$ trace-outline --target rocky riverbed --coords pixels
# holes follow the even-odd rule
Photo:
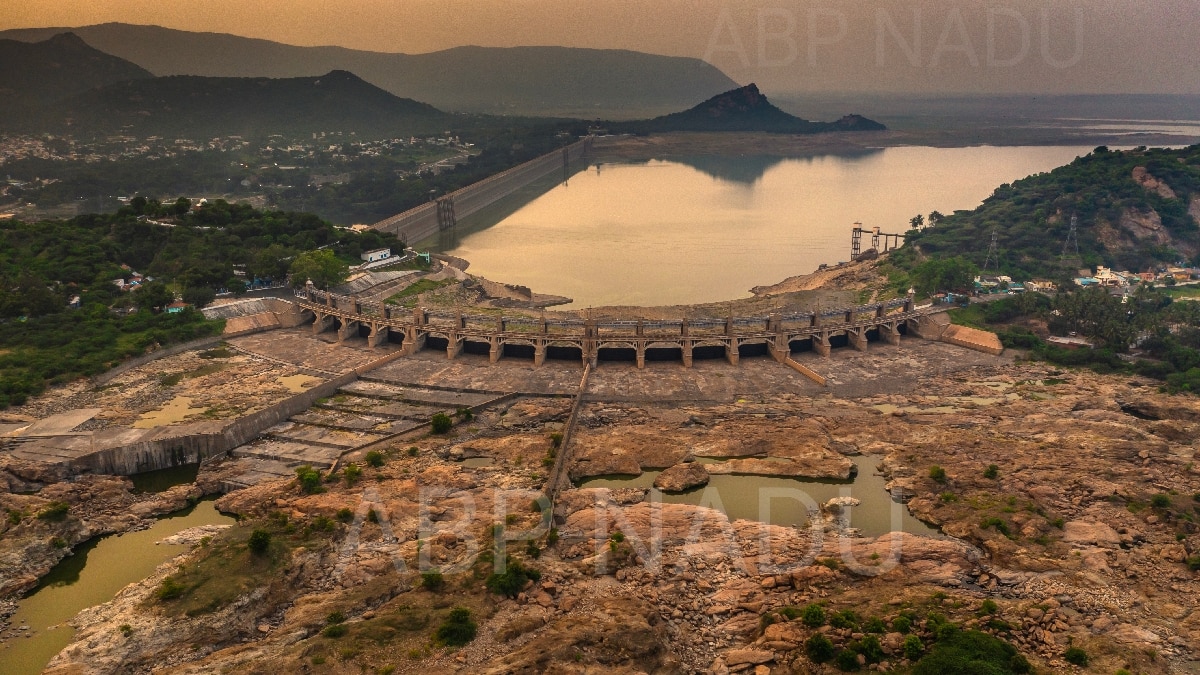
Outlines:
[[[655,503],[644,489],[572,488],[561,493],[548,523],[537,500],[570,408],[566,399],[524,396],[484,411],[442,436],[416,434],[385,450],[382,466],[369,467],[365,456],[348,458],[364,470],[356,479],[334,476],[308,495],[294,479],[265,483],[224,496],[217,506],[243,518],[237,526],[198,535],[190,552],[73,620],[78,638],[49,667],[53,673],[179,672],[506,673],[836,672],[831,664],[814,664],[804,646],[819,633],[837,650],[878,641],[879,651],[863,668],[904,672],[912,665],[911,636],[930,649],[946,623],[995,635],[1012,644],[1040,672],[1072,672],[1064,656],[1069,645],[1085,651],[1091,672],[1186,673],[1200,660],[1200,586],[1196,576],[1200,475],[1194,464],[1200,430],[1200,398],[1163,395],[1150,382],[997,359],[991,363],[915,371],[910,380],[868,396],[767,392],[704,402],[586,400],[566,467],[573,478],[679,467],[681,490],[702,480],[699,469],[841,480],[849,477],[851,455],[870,454],[911,513],[941,528],[943,539],[901,533],[862,538],[837,526],[838,511],[853,502],[829,505],[802,528],[731,519],[705,506]],[[206,488],[180,488],[155,497],[132,497],[124,479],[93,477],[45,486],[36,494],[0,496],[26,514],[0,538],[1,566],[29,580],[60,554],[47,542],[123,526]],[[448,647],[433,637],[455,607],[467,608],[477,625],[477,636],[463,648]],[[510,586],[488,588],[497,560],[518,561],[536,574],[509,576]],[[72,504],[63,522],[39,520],[34,513],[57,499]],[[271,542],[261,555],[249,551],[253,531],[267,531]],[[750,369],[784,367],[755,359],[728,370],[730,379]],[[816,603],[823,609],[821,625],[808,624],[800,612]],[[218,484],[223,467],[215,463],[200,474],[205,484]],[[464,466],[462,458],[490,458],[487,466]]]

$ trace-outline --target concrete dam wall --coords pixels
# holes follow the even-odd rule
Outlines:
[[[564,167],[584,157],[591,147],[592,139],[586,138],[570,145],[470,185],[440,198],[374,224],[373,229],[394,233],[411,245],[435,235],[440,231],[452,227],[456,219],[467,217],[527,186],[537,180],[555,171],[563,171]]]

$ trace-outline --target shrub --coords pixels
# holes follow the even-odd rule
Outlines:
[[[851,672],[860,670],[860,665],[858,661],[858,653],[849,649],[845,649],[838,653],[835,660],[835,664],[839,670]]]
[[[1171,507],[1171,500],[1169,495],[1160,493],[1152,496],[1150,503],[1153,508],[1164,509]]]
[[[494,593],[514,598],[519,594],[529,580],[537,581],[541,577],[540,572],[534,569],[525,567],[519,560],[509,557],[506,561],[504,572],[490,574],[485,582],[486,587]]]
[[[990,599],[985,599],[981,605],[979,612],[978,612],[980,616],[994,614],[998,611],[998,606],[996,602]]]
[[[471,617],[469,609],[462,607],[454,607],[439,627],[435,630],[435,638],[438,642],[450,646],[460,646],[468,644],[475,638],[477,631],[477,625]]]
[[[179,580],[172,576],[165,577],[156,591],[156,596],[161,600],[171,600],[181,597],[187,588]]]
[[[999,467],[994,464],[990,464],[984,472],[983,476],[988,479],[993,480],[997,479],[999,474]]]
[[[264,555],[269,549],[271,541],[271,534],[267,530],[261,529],[255,529],[250,536],[248,540],[248,547],[251,553],[257,556]]]
[[[421,583],[424,588],[432,592],[440,591],[445,585],[445,581],[441,572],[437,568],[421,573]]]
[[[929,470],[929,475],[932,480],[939,483],[945,483],[947,480],[947,475],[945,469],[937,465],[933,465]]]
[[[801,613],[801,620],[805,626],[812,628],[820,627],[826,622],[826,614],[823,607],[814,603],[804,607]]]
[[[983,529],[993,528],[998,532],[1007,537],[1010,533],[1008,525],[1003,519],[996,517],[990,517],[982,519],[980,527]]]
[[[881,634],[886,632],[886,626],[882,619],[878,617],[871,617],[863,624],[863,632],[877,634]]]
[[[892,620],[891,625],[893,630],[902,634],[906,634],[910,632],[911,628],[911,620],[905,616],[899,616]]]
[[[378,451],[369,451],[365,457],[366,464],[374,468],[378,468],[384,466],[385,460],[383,453]]]
[[[53,521],[57,522],[65,519],[71,506],[67,502],[61,501],[52,501],[42,510],[38,513],[37,518],[48,521]]]
[[[824,663],[833,658],[836,652],[836,648],[827,636],[821,633],[814,633],[805,641],[805,652],[809,659],[815,663]]]
[[[50,541],[51,546],[55,548],[60,549],[67,548],[68,542],[64,539],[60,537],[54,536]]]
[[[354,517],[353,510],[347,507],[345,507],[338,510],[336,514],[337,519],[342,522],[347,523],[352,521]]]
[[[1088,666],[1089,660],[1088,655],[1082,648],[1076,647],[1070,647],[1063,653],[1063,657],[1067,662],[1077,666],[1084,667]]]
[[[559,536],[557,528],[552,528],[547,535],[547,546],[553,546],[559,541]]]
[[[356,463],[348,463],[343,470],[343,476],[348,486],[354,485],[361,476],[362,470]]]
[[[431,427],[434,434],[444,434],[448,432],[453,425],[452,419],[447,415],[443,413],[437,413],[431,417]]]
[[[903,645],[903,650],[905,657],[911,661],[915,661],[921,658],[925,650],[924,646],[920,638],[915,635],[908,635],[905,639]]]
[[[554,432],[549,435],[552,447],[552,448],[557,449],[561,446],[564,436],[562,432]]]
[[[877,635],[871,634],[865,636],[859,641],[856,651],[864,656],[867,662],[872,664],[878,663],[884,659],[885,655],[880,641]]]
[[[313,522],[314,529],[324,532],[328,532],[334,530],[335,528],[334,520],[326,516],[317,516]]]
[[[857,629],[859,625],[859,619],[857,615],[854,611],[847,609],[834,614],[829,618],[829,623],[832,627],[840,629]]]
[[[296,469],[297,480],[302,490],[305,494],[315,494],[325,491],[321,484],[321,476],[319,472],[309,465],[304,465]]]
[[[326,618],[326,624],[332,625],[344,623],[346,619],[345,615],[340,611],[335,611],[328,614]]]
[[[367,520],[372,523],[379,523],[379,517],[377,513],[374,509],[370,509],[367,513]]]
[[[328,638],[332,638],[334,639],[344,637],[348,632],[348,627],[342,623],[337,623],[326,626],[322,631],[322,635]]]
[[[976,631],[957,631],[941,640],[920,660],[912,671],[913,675],[942,675],[948,673],[986,673],[1000,675],[1019,672],[1014,667],[1019,667],[1023,660],[1015,659],[1019,654],[1013,646],[1004,640]]]
[[[1187,558],[1186,563],[1188,567],[1192,571],[1200,571],[1200,555],[1192,555]]]
[[[456,416],[457,416],[464,421],[471,421],[473,418],[473,413],[469,407],[460,407],[456,412]]]

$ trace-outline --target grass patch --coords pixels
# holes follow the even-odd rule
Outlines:
[[[218,610],[252,590],[280,582],[281,572],[287,565],[292,549],[303,544],[310,545],[311,530],[294,531],[273,521],[233,527],[212,541],[201,558],[186,564],[163,581],[156,593],[157,603],[167,614],[195,616]]]
[[[396,305],[409,306],[415,301],[416,297],[424,293],[433,291],[446,286],[456,283],[454,280],[444,280],[436,281],[428,279],[420,279],[402,290],[386,299],[385,303]]]

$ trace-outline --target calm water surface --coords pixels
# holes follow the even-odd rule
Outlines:
[[[76,631],[65,623],[83,609],[110,601],[124,586],[148,577],[158,565],[186,551],[188,546],[155,545],[157,541],[188,528],[210,524],[232,524],[235,520],[216,511],[211,501],[203,501],[193,508],[161,519],[148,529],[99,539],[77,548],[74,554],[57,565],[30,596],[22,600],[12,622],[12,627],[29,626],[32,637],[15,637],[0,645],[0,673],[7,675],[32,675],[40,672],[54,656],[71,642]],[[111,639],[122,639],[118,634]]]
[[[710,302],[746,296],[750,287],[776,283],[790,276],[811,272],[820,264],[848,260],[852,224],[857,221],[891,232],[904,232],[913,215],[975,208],[1000,185],[1066,164],[1091,151],[1091,147],[1046,147],[888,148],[848,155],[829,155],[800,159],[713,156],[677,161],[592,165],[563,184],[545,186],[513,197],[519,202],[462,221],[458,240],[443,242],[442,249],[471,261],[471,272],[498,281],[527,285],[536,291],[574,298],[574,307],[609,305],[653,305]]]
[[[875,471],[880,458],[867,456],[851,458],[859,471],[852,481],[823,481],[743,475],[711,475],[708,486],[679,494],[667,494],[654,490],[654,498],[663,502],[707,506],[722,511],[731,519],[759,520],[777,525],[803,527],[808,523],[808,512],[833,498],[847,496],[860,500],[860,504],[849,509],[849,527],[858,528],[864,536],[875,537],[894,531],[936,537],[942,535],[911,515],[906,506],[893,500],[885,487],[887,481]],[[636,477],[622,476],[602,477],[581,482],[580,487],[597,488],[651,488],[660,471],[647,471]],[[697,459],[706,463],[713,460]]]

